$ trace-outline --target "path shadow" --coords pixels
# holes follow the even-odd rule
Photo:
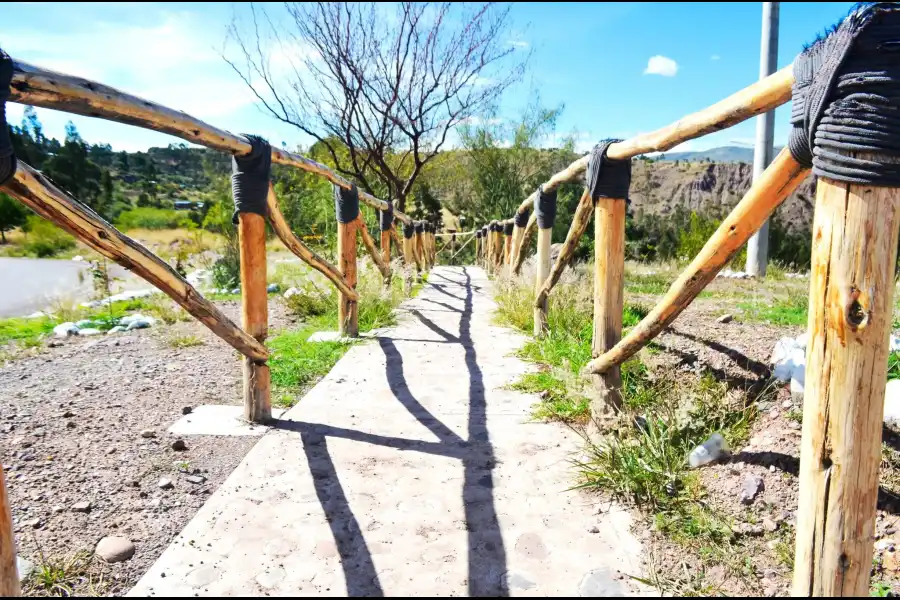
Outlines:
[[[729,347],[715,341],[711,340],[673,329],[670,329],[670,333],[704,345],[713,350],[722,353],[743,369],[751,372],[759,378],[768,378],[771,373],[770,367],[766,364],[750,358],[738,350]]]
[[[278,421],[276,428],[299,433],[312,475],[317,497],[323,508],[338,550],[349,596],[384,596],[372,557],[340,482],[334,463],[328,451],[327,439],[331,437],[378,445],[404,451],[420,452],[459,459],[463,462],[464,480],[462,492],[468,541],[468,595],[477,597],[490,596],[508,596],[506,555],[495,504],[493,471],[496,461],[487,426],[487,409],[484,383],[471,335],[471,322],[473,311],[473,290],[470,273],[463,267],[464,283],[441,277],[465,292],[465,297],[459,297],[445,290],[443,285],[428,282],[427,286],[463,302],[463,309],[447,307],[460,314],[459,335],[454,335],[416,310],[409,311],[440,337],[439,343],[458,344],[464,349],[468,383],[469,406],[466,440],[459,436],[427,410],[413,395],[405,378],[403,359],[395,344],[396,339],[377,337],[379,345],[386,358],[385,374],[391,391],[408,412],[437,437],[438,442],[389,437],[325,425],[294,421]]]
[[[707,371],[718,381],[724,382],[730,389],[738,389],[747,392],[750,400],[756,399],[768,386],[768,377],[743,377],[731,375],[725,370],[714,367],[707,363],[703,363],[703,370]],[[679,349],[657,341],[656,345],[660,351],[679,357],[682,364],[693,365],[700,359],[696,354]]]
[[[310,468],[317,497],[324,511],[337,547],[346,582],[347,594],[352,597],[369,596],[384,596],[371,555],[338,477],[335,466],[328,451],[326,436],[310,431],[306,431],[301,434],[302,445]]]
[[[487,409],[484,382],[471,334],[474,295],[469,271],[463,266],[464,283],[443,277],[450,285],[463,289],[466,297],[460,298],[442,288],[450,287],[429,282],[429,286],[464,302],[459,323],[459,335],[453,335],[415,309],[409,312],[446,342],[458,344],[464,348],[468,382],[469,410],[467,424],[468,439],[464,442],[462,457],[464,472],[463,499],[466,527],[468,532],[468,596],[508,596],[506,556],[494,499],[493,472],[496,462],[487,426]],[[386,355],[388,382],[396,397],[421,422],[418,402],[409,393],[402,367],[402,359],[390,339],[381,338],[379,342]],[[451,441],[441,438],[442,442]]]

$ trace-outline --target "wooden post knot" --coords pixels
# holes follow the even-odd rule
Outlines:
[[[870,320],[871,314],[870,308],[871,304],[866,296],[863,296],[861,291],[854,286],[851,290],[849,301],[845,314],[846,320],[854,332],[860,329],[864,329]]]

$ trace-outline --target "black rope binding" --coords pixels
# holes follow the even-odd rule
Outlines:
[[[514,223],[507,223],[503,224],[503,231],[505,236],[511,236],[513,232],[514,227]]]
[[[403,233],[405,239],[411,239],[415,232],[415,226],[414,222],[404,224],[404,228]]]
[[[607,139],[601,142],[593,148],[588,165],[585,178],[585,184],[595,202],[600,198],[626,199],[629,191],[631,176],[631,159],[617,160],[607,157],[607,152],[610,145],[622,140]]]
[[[542,185],[537,190],[538,196],[534,204],[536,221],[540,229],[552,229],[555,223],[555,219],[557,210],[557,191],[544,192]]]
[[[337,217],[339,223],[345,224],[352,223],[359,215],[359,199],[358,188],[354,183],[349,189],[345,189],[337,185],[334,185],[334,193],[335,209]]]
[[[422,221],[416,221],[415,224],[415,232],[416,234],[420,234],[424,233],[424,222]]]
[[[239,213],[252,213],[267,217],[267,199],[271,168],[271,147],[265,139],[252,135],[245,135],[251,145],[251,150],[249,154],[242,156],[232,156],[232,190],[235,207],[232,222],[237,225]]]
[[[391,200],[387,200],[387,209],[379,211],[379,223],[381,231],[389,231],[394,223],[394,218],[393,205]]]
[[[896,3],[872,3],[859,6],[829,35],[819,39],[798,56],[793,65],[795,81],[792,93],[791,130],[788,146],[792,155],[801,165],[812,168],[815,175],[838,181],[900,188],[900,164],[885,161],[886,157],[900,157],[900,6]],[[858,151],[880,155],[863,158],[850,156]]]
[[[521,228],[525,228],[527,225],[529,217],[529,212],[530,211],[526,210],[521,212],[517,212],[514,217],[514,226]]]
[[[11,58],[0,49],[0,186],[12,178],[16,171],[17,161],[14,151],[6,118],[6,102],[10,95],[10,85],[13,74],[13,63]]]
[[[475,237],[479,239],[482,237],[482,233],[481,229],[477,229],[475,233]]]

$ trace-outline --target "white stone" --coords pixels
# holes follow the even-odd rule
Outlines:
[[[100,330],[95,328],[85,328],[78,331],[78,336],[92,336],[101,335],[104,333]]]
[[[108,563],[115,563],[122,562],[131,558],[135,552],[135,546],[131,541],[120,537],[104,537],[98,544],[95,551],[96,555]]]
[[[300,290],[295,287],[290,288],[284,292],[283,296],[285,299],[289,299],[291,297],[300,293]]]
[[[84,259],[81,255],[77,255],[71,259],[73,260],[71,261],[79,262],[84,260]]]
[[[900,430],[900,380],[891,380],[886,383],[884,409],[884,423],[890,427]]]
[[[53,332],[56,337],[66,337],[78,334],[78,327],[74,323],[70,322],[66,322],[61,324],[54,327]]]
[[[900,352],[900,337],[896,336],[892,333],[890,336],[890,352]]]

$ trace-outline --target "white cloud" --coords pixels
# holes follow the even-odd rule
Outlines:
[[[158,21],[148,25],[129,23],[96,22],[88,29],[74,29],[61,33],[50,33],[16,29],[0,29],[5,50],[17,58],[63,73],[89,78],[202,119],[222,118],[253,103],[255,99],[250,91],[231,70],[215,49],[224,37],[224,30],[203,25],[200,15],[186,12],[163,12]],[[228,128],[228,123],[213,123]]]
[[[513,47],[521,49],[528,49],[530,46],[530,42],[523,40],[513,40],[507,43]]]
[[[644,70],[644,74],[654,74],[669,77],[674,77],[676,74],[678,69],[678,65],[676,61],[670,58],[661,55],[657,55],[650,58],[646,69]]]
[[[720,55],[716,54],[713,54],[710,59],[710,60],[715,61],[717,61],[721,59]]]

